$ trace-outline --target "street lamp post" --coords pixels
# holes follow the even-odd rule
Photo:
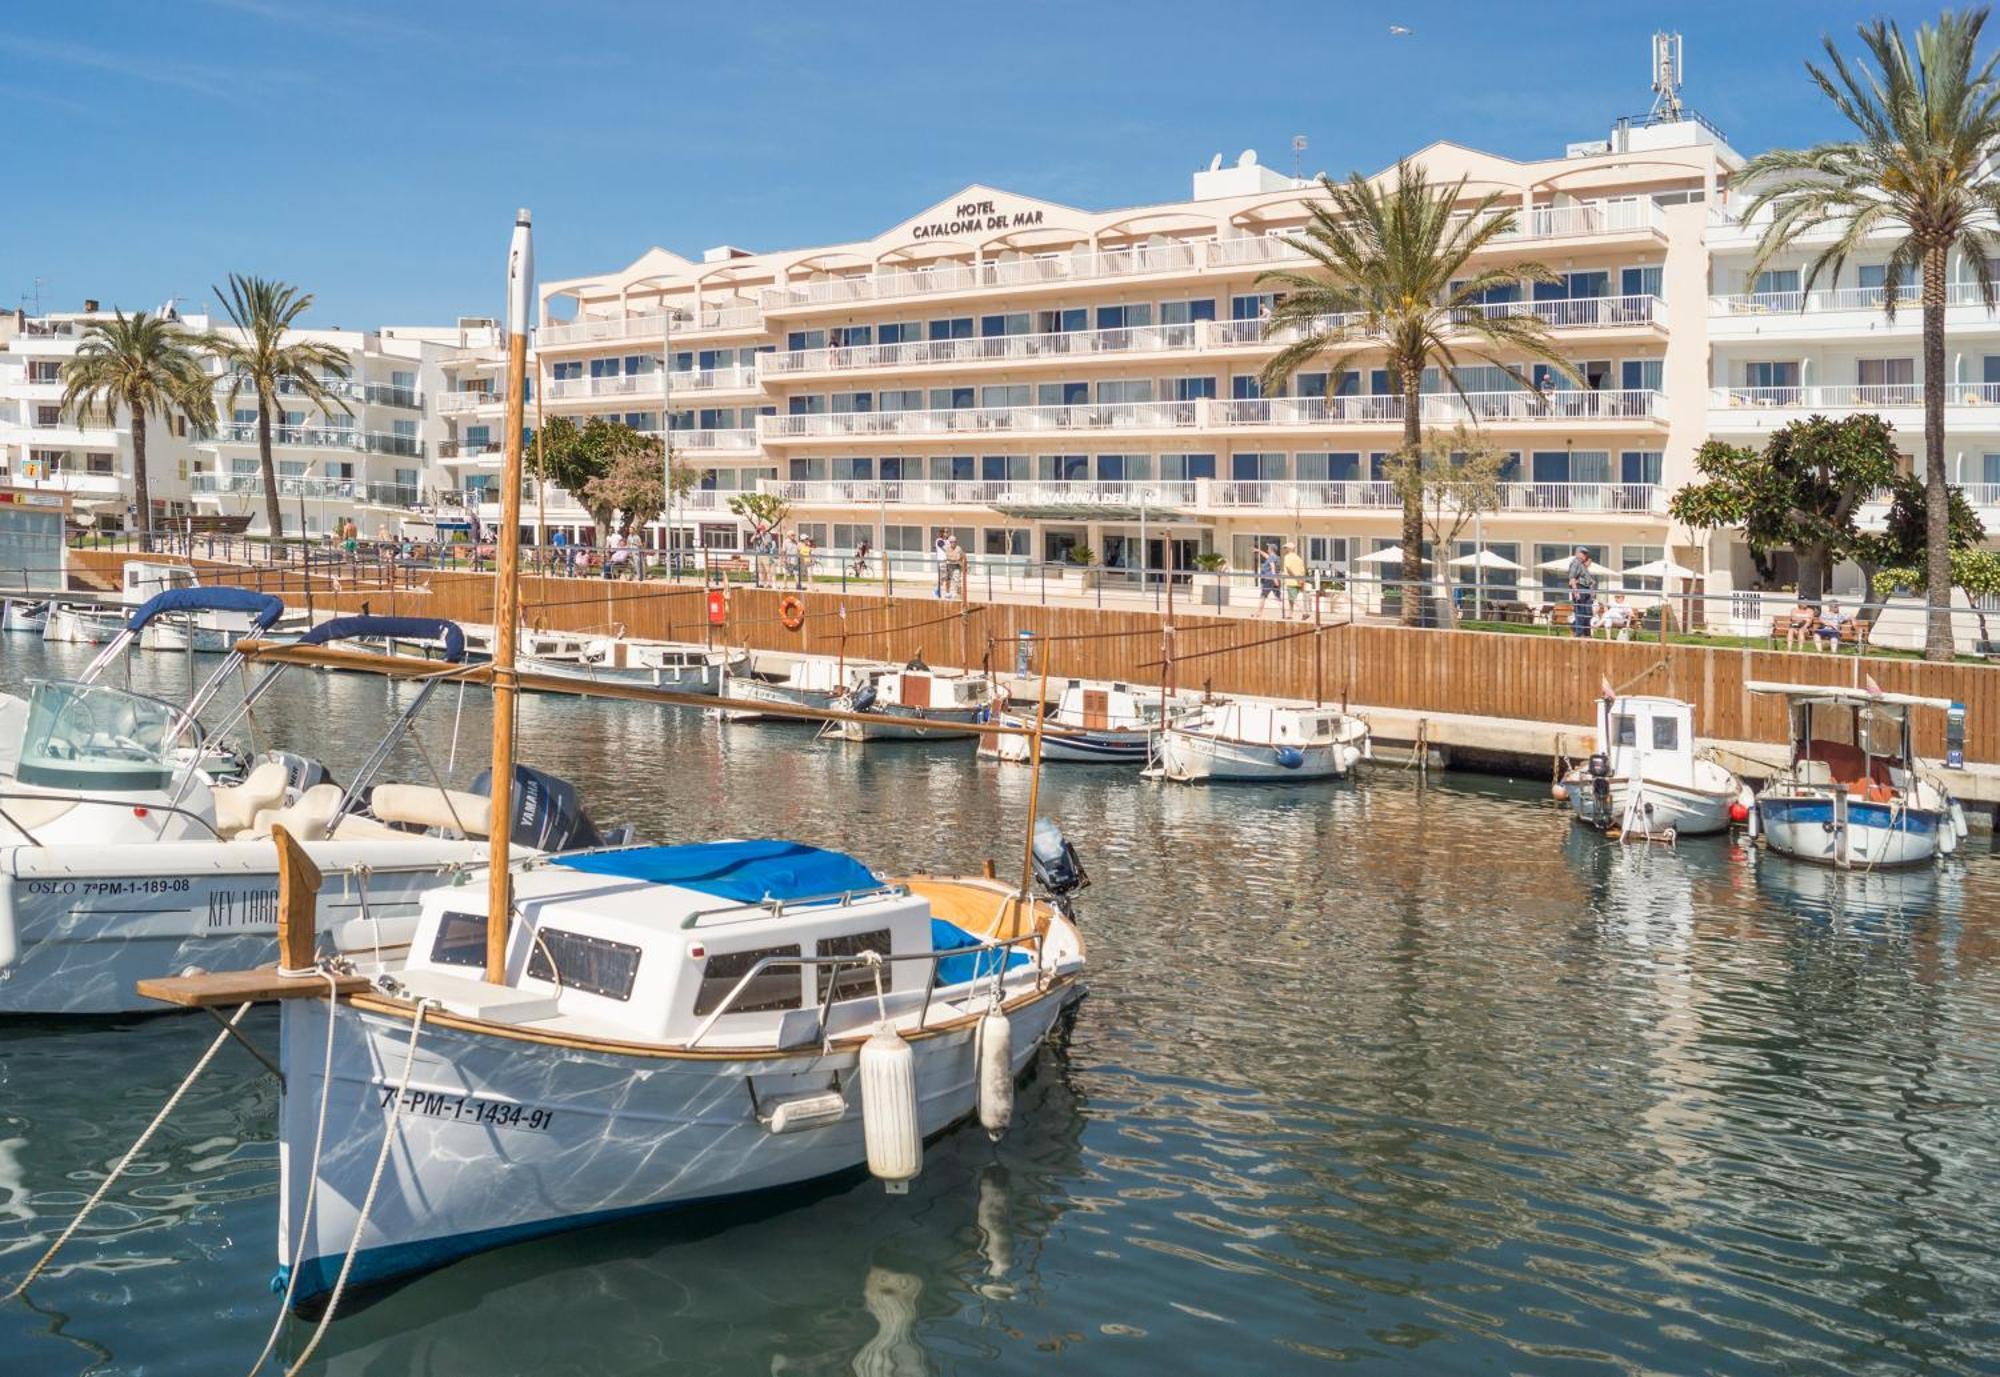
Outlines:
[[[672,465],[673,453],[671,437],[672,399],[672,326],[681,314],[679,308],[668,305],[662,298],[663,331],[661,432],[663,455],[663,508],[665,523],[663,535],[670,578],[679,579],[680,563],[674,528],[674,494]]]

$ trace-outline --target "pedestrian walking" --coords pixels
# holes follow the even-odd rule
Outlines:
[[[1258,557],[1258,584],[1259,592],[1256,617],[1262,619],[1267,599],[1275,606],[1282,618],[1283,610],[1280,576],[1281,565],[1278,548],[1275,543],[1268,543],[1260,549]]]
[[[1595,585],[1592,560],[1587,548],[1578,546],[1567,568],[1567,582],[1572,604],[1572,633],[1574,637],[1589,638],[1592,628],[1592,603]]]
[[[1288,615],[1297,607],[1303,619],[1310,620],[1310,611],[1304,600],[1307,566],[1295,543],[1286,542],[1281,565],[1285,583],[1286,611]]]

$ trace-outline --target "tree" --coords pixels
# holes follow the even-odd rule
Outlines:
[[[1436,561],[1442,565],[1461,533],[1481,514],[1497,511],[1500,505],[1500,481],[1509,456],[1463,425],[1446,435],[1430,435],[1414,452],[1402,451],[1385,461],[1385,472],[1400,499],[1417,501]],[[1480,586],[1485,584],[1485,570],[1475,570]]]
[[[1981,643],[1991,643],[1991,637],[1982,599],[2000,598],[2000,553],[1963,545],[1950,550],[1949,567],[1950,586],[1945,590],[1948,598],[1951,586],[1964,591],[1973,605]],[[1900,588],[1918,588],[1927,591],[1928,561],[1881,569],[1872,575],[1871,587],[1878,598],[1886,599]]]
[[[202,344],[229,370],[230,382],[224,407],[232,409],[246,385],[256,400],[258,449],[268,528],[274,542],[283,536],[280,496],[273,458],[272,416],[282,414],[281,389],[301,396],[326,412],[336,409],[350,416],[353,410],[326,388],[321,378],[346,379],[350,370],[346,353],[331,345],[313,340],[291,339],[299,319],[312,305],[315,298],[291,285],[259,277],[230,274],[228,289],[213,288],[240,337],[218,332],[206,336]]]
[[[1905,283],[1918,282],[1922,316],[1926,488],[1931,492],[1925,546],[1928,606],[1926,658],[1952,659],[1945,453],[1945,313],[1950,255],[1961,248],[1989,312],[1997,303],[1990,261],[2000,243],[2000,185],[1990,167],[2000,151],[2000,84],[1995,81],[1996,58],[1977,59],[1978,40],[1989,11],[1982,7],[1919,27],[1911,44],[1891,21],[1875,20],[1858,28],[1868,59],[1850,65],[1828,36],[1822,40],[1831,68],[1806,63],[1813,81],[1859,136],[1802,149],[1773,150],[1750,160],[1739,176],[1753,190],[1746,216],[1771,211],[1751,269],[1760,273],[1777,255],[1832,230],[1805,270],[1807,290],[1826,271],[1837,277],[1843,262],[1878,233],[1894,236],[1882,287],[1883,312],[1893,320]]]
[[[649,450],[658,463],[658,445],[623,423],[592,416],[579,426],[569,417],[558,417],[546,422],[540,433],[541,472],[573,497],[592,518],[598,546],[603,545],[618,507],[613,504],[593,503],[586,493],[592,481],[609,475],[614,461],[622,455]]]
[[[633,432],[634,443],[613,444],[606,471],[585,481],[578,498],[596,521],[601,511],[607,524],[621,514],[627,531],[641,528],[661,515],[665,508],[660,443]],[[675,462],[671,478],[674,495],[684,495],[693,486],[695,474],[684,464]],[[639,566],[643,576],[643,560]]]
[[[781,525],[791,513],[791,503],[776,494],[760,492],[747,492],[728,498],[728,509],[751,523],[753,541]]]
[[[1529,311],[1484,310],[1489,292],[1518,292],[1521,279],[1552,282],[1556,275],[1540,263],[1523,262],[1468,271],[1467,262],[1517,228],[1507,194],[1495,190],[1461,211],[1468,180],[1432,185],[1419,166],[1402,161],[1383,190],[1356,171],[1343,185],[1321,176],[1326,203],[1309,206],[1310,224],[1288,242],[1315,261],[1316,269],[1268,271],[1257,280],[1287,289],[1271,314],[1265,334],[1294,331],[1299,337],[1272,357],[1260,376],[1264,393],[1276,394],[1305,363],[1325,362],[1330,396],[1347,367],[1365,353],[1381,353],[1402,401],[1403,451],[1414,455],[1422,438],[1422,384],[1427,370],[1436,367],[1455,394],[1465,395],[1457,371],[1462,353],[1499,371],[1518,386],[1537,390],[1518,364],[1495,353],[1505,350],[1548,365],[1573,382],[1581,379],[1562,355],[1547,324]],[[1402,536],[1405,571],[1420,569],[1423,522],[1420,487],[1404,494]],[[1414,625],[1420,615],[1417,598],[1404,598],[1403,620]]]
[[[93,322],[80,342],[73,360],[65,366],[60,413],[77,424],[88,413],[101,413],[115,426],[120,407],[131,414],[135,502],[142,549],[151,550],[151,515],[147,451],[147,417],[156,414],[168,422],[178,415],[194,426],[212,424],[215,414],[213,392],[193,338],[178,323],[141,311],[129,317],[119,312],[112,321]]]
[[[1668,509],[1673,518],[1698,531],[1739,526],[1765,580],[1772,578],[1770,551],[1790,547],[1798,554],[1800,596],[1815,600],[1822,596],[1835,563],[1867,548],[1856,518],[1857,509],[1897,480],[1897,456],[1891,426],[1870,412],[1833,420],[1818,415],[1789,423],[1773,434],[1762,451],[1709,440],[1697,452],[1694,465],[1706,480],[1682,487],[1672,498]]]

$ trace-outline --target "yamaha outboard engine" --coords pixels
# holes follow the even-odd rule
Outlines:
[[[575,785],[526,765],[515,764],[512,792],[513,814],[510,835],[512,844],[552,852],[591,848],[606,844],[602,836],[584,811]],[[472,784],[472,791],[483,796],[491,796],[491,770],[482,771]]]
[[[1594,752],[1588,759],[1587,771],[1594,797],[1601,803],[1608,803],[1610,795],[1610,763],[1608,755],[1603,752]]]
[[[877,702],[877,686],[873,681],[869,681],[854,691],[850,699],[849,706],[850,710],[857,713],[867,713]]]
[[[1032,842],[1032,859],[1036,878],[1045,890],[1060,901],[1067,901],[1069,896],[1087,886],[1090,880],[1073,847],[1054,820],[1039,816],[1034,823]]]

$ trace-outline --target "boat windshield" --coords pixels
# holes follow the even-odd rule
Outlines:
[[[16,776],[24,784],[89,792],[122,791],[162,791],[170,787],[174,774],[173,751],[185,739],[199,746],[200,727],[185,722],[179,710],[167,703],[113,687],[65,681],[32,681]]]
[[[1899,705],[1869,705],[1857,714],[1861,748],[1869,755],[1901,760],[1904,749],[1905,709]]]

